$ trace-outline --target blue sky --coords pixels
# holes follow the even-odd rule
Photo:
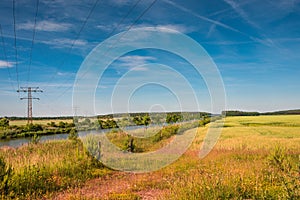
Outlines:
[[[83,61],[95,47],[112,35],[131,29],[145,27],[154,27],[160,29],[172,29],[187,35],[200,44],[205,49],[217,66],[223,79],[227,99],[226,108],[251,111],[268,111],[300,108],[300,52],[300,0],[267,0],[263,1],[253,0],[246,1],[228,0],[197,1],[193,0],[182,1],[158,0],[150,7],[152,0],[131,1],[125,0],[96,1],[66,0],[39,0],[37,16],[36,13],[37,0],[16,0],[14,13],[12,0],[1,0],[0,5],[0,21],[2,33],[0,44],[0,72],[1,98],[0,116],[27,116],[27,101],[18,99],[24,95],[16,92],[19,86],[38,86],[45,92],[33,95],[41,99],[33,102],[33,112],[35,116],[50,116],[73,115],[75,106],[78,113],[86,114],[84,106],[73,104],[72,94],[76,75]],[[196,76],[190,64],[185,60],[171,53],[153,49],[141,49],[129,53],[114,61],[105,72],[97,88],[95,96],[95,109],[98,114],[126,111],[126,102],[132,111],[148,111],[160,107],[170,111],[179,109],[176,96],[192,94],[179,83],[181,75],[188,81],[200,104],[200,110],[211,111],[210,94],[201,76]],[[120,81],[120,88],[125,87],[116,94],[126,93],[126,84],[135,83],[149,75],[163,79],[172,77],[168,82],[180,91],[180,94],[173,94],[168,88],[153,84],[138,88],[129,101],[115,101],[112,110],[111,106],[112,92],[118,80],[128,74],[127,81]],[[182,110],[193,110],[192,102],[187,99],[182,99],[185,105]],[[154,62],[163,65],[154,72],[147,72]],[[163,66],[170,66],[174,69],[180,69],[180,73],[173,74],[174,70]]]

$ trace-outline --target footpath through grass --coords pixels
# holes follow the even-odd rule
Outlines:
[[[88,155],[78,142],[68,141],[50,142],[43,144],[24,146],[17,149],[2,149],[0,152],[6,164],[12,166],[11,172],[4,167],[4,177],[11,173],[12,179],[5,184],[5,177],[2,181],[1,191],[8,191],[8,195],[3,193],[3,198],[8,197],[34,199],[43,197],[51,199],[145,199],[271,199],[300,199],[300,116],[267,116],[245,117],[228,117],[218,142],[210,154],[203,159],[199,159],[198,154],[209,125],[197,128],[197,135],[193,143],[185,154],[174,163],[156,172],[140,174],[134,174],[112,171],[105,168]],[[153,138],[150,145],[143,140],[135,140],[136,149],[151,150],[155,144]],[[120,139],[122,133],[119,138],[111,137],[112,141],[121,146],[128,143],[122,143]],[[172,135],[169,139],[163,138],[157,148],[172,139]],[[209,124],[213,127],[218,127],[218,122]],[[186,130],[193,131],[196,129]]]

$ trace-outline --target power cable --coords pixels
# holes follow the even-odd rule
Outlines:
[[[153,6],[156,2],[158,0],[154,0],[136,19],[129,27],[127,30],[123,32],[123,33],[119,39],[119,40],[114,43],[103,55],[104,56],[106,56],[109,51],[114,47],[127,32],[142,18]],[[68,90],[72,89],[72,86],[67,88],[55,99],[57,100],[67,92]],[[86,72],[80,77],[79,78],[79,79],[83,78],[86,74],[88,72]]]
[[[37,0],[36,3],[36,8],[34,22],[34,26],[32,40],[31,45],[30,56],[28,69],[27,80],[27,87],[30,79],[30,74],[32,62],[32,54],[34,43],[36,31],[36,26],[37,18],[39,7],[39,0]]]
[[[6,64],[7,69],[10,82],[11,86],[14,92],[16,90],[12,82],[12,77],[10,72],[9,65],[10,63],[8,61],[6,49],[6,45],[5,44],[3,35],[2,28],[2,27],[0,23],[0,30],[1,38],[3,49],[4,57]]]
[[[67,53],[67,55],[70,55],[75,44],[80,36],[80,35],[84,28],[91,15],[96,7],[100,0],[96,0],[89,12],[88,15],[82,25],[80,29],[72,43],[70,48]],[[61,68],[65,63],[67,59],[64,58],[59,66],[56,70],[52,77],[51,77],[49,82],[52,82],[54,78],[57,73],[59,68]]]
[[[13,21],[14,37],[14,45],[15,51],[15,55],[16,75],[17,79],[18,91],[20,88],[19,79],[18,64],[18,58],[17,43],[16,27],[15,7],[15,0],[13,0]]]
[[[113,34],[121,24],[130,14],[136,7],[139,3],[141,0],[137,0],[135,3],[122,18],[118,23],[116,27],[115,25],[115,28],[108,34],[107,38],[111,37]],[[65,83],[66,83],[72,79],[69,79],[64,82]],[[58,89],[63,88],[59,86]],[[52,78],[51,81],[53,78],[52,76]]]

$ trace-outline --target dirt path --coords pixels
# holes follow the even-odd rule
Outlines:
[[[169,191],[166,189],[156,188],[155,185],[161,181],[161,177],[157,174],[136,174],[120,172],[116,172],[108,176],[101,178],[93,179],[86,182],[81,188],[69,189],[65,191],[58,193],[49,199],[61,200],[72,199],[137,199],[138,197],[144,200],[157,199],[165,194]]]

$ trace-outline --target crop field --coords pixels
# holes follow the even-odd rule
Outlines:
[[[188,130],[183,134],[197,130],[197,136],[187,151],[175,162],[157,171],[149,173],[130,173],[114,171],[103,166],[88,155],[79,140],[58,141],[26,146],[15,149],[0,149],[0,155],[3,159],[0,167],[6,162],[4,173],[8,181],[1,180],[2,198],[49,199],[196,199],[300,199],[300,115],[282,115],[281,116],[227,117],[220,138],[212,151],[205,158],[200,159],[198,154],[209,126],[213,127],[218,126],[218,121],[210,123],[203,127]],[[160,145],[167,142],[173,137],[160,141]],[[7,166],[11,166],[11,172],[7,171]]]
[[[33,124],[47,125],[49,123],[54,122],[58,124],[58,123],[62,121],[63,122],[71,123],[74,121],[71,119],[44,119],[46,120],[42,119],[44,120],[33,120]],[[10,125],[15,125],[19,126],[28,124],[27,123],[27,120],[11,120],[10,123]]]

